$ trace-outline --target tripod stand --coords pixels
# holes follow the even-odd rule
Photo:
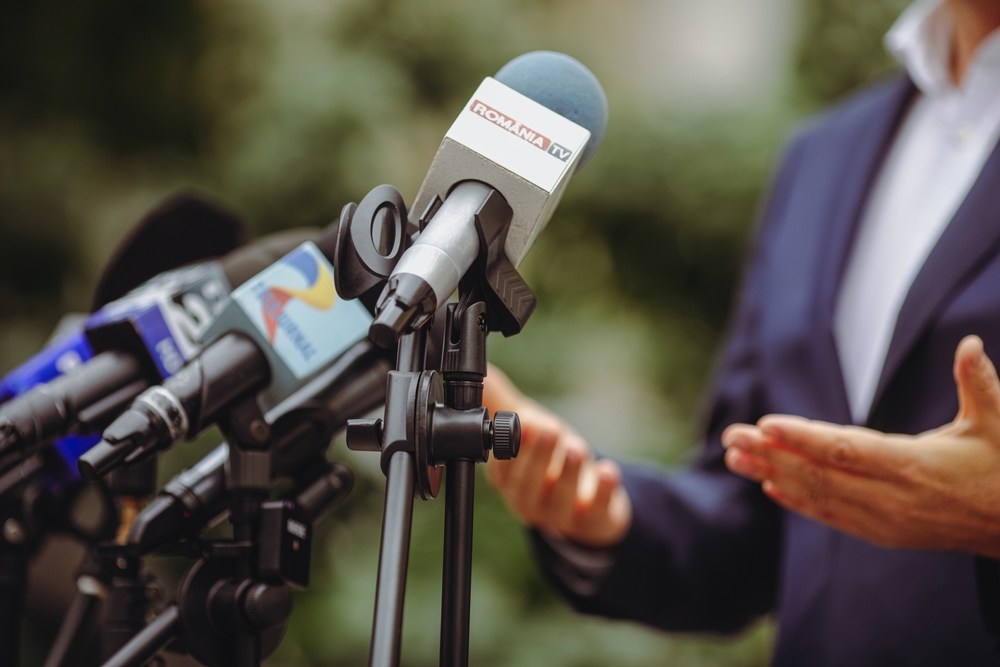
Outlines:
[[[114,535],[118,514],[107,487],[98,485],[98,520],[92,525],[79,525],[72,510],[85,486],[66,479],[58,457],[47,442],[42,444],[14,462],[7,461],[0,479],[0,665],[19,665],[21,617],[23,610],[28,561],[47,535],[55,533],[68,534],[90,545]],[[73,607],[83,626],[90,617],[94,607],[89,600],[75,600]]]
[[[439,495],[442,467],[447,470],[440,657],[442,667],[463,667],[468,661],[475,464],[487,461],[491,453],[500,460],[516,457],[520,441],[520,426],[516,413],[498,412],[493,419],[482,405],[483,381],[487,372],[486,337],[492,329],[509,336],[519,332],[534,308],[535,298],[503,251],[512,210],[500,194],[488,188],[474,215],[479,241],[479,256],[459,284],[459,302],[448,305],[440,373],[425,370],[429,317],[412,317],[399,342],[396,370],[388,375],[384,419],[349,421],[347,436],[350,449],[380,452],[382,469],[387,478],[375,607],[369,662],[372,667],[392,667],[399,664],[402,621],[414,495],[428,500]],[[341,220],[338,287],[357,285],[355,297],[390,275],[383,262],[371,261],[374,233],[364,234],[365,227],[379,228],[384,239],[387,221],[377,213],[391,207],[398,213],[402,201],[393,189],[380,185],[354,211],[346,208]],[[421,218],[422,229],[443,203],[437,198]],[[392,235],[404,234],[405,208]],[[384,204],[370,203],[370,197],[385,196]]]

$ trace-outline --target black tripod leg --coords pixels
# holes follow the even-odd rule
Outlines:
[[[79,658],[79,653],[83,648],[93,625],[94,620],[101,605],[101,601],[98,596],[78,591],[75,596],[65,616],[44,664],[44,667],[66,667]]]
[[[0,549],[0,665],[18,665],[20,660],[20,640],[21,618],[25,597],[25,584],[27,573],[27,558],[22,549],[16,547],[9,549]]]
[[[152,621],[108,659],[103,663],[102,667],[140,667],[172,641],[178,635],[180,614],[176,605],[171,605],[166,608]]]
[[[108,597],[104,624],[101,641],[101,658],[107,660],[113,655],[144,627],[148,603],[147,596],[147,588],[140,571],[141,559],[122,550],[115,559],[115,571]]]
[[[475,463],[467,460],[456,460],[447,464],[442,594],[442,606],[440,648],[440,667],[466,667],[468,663],[472,557],[472,546],[474,503]]]
[[[369,662],[370,667],[395,667],[399,662],[403,614],[414,497],[414,463],[412,455],[406,452],[396,452],[390,460],[386,484],[386,492],[379,560],[374,619]]]

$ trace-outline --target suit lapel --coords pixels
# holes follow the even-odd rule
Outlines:
[[[816,330],[820,336],[814,349],[818,368],[828,370],[822,375],[832,380],[825,383],[823,402],[831,420],[850,423],[850,409],[833,331],[833,318],[838,291],[868,196],[897,130],[898,124],[916,89],[907,77],[901,77],[869,107],[847,121],[841,131],[827,138],[828,144],[825,148],[831,155],[839,155],[842,175],[834,186],[836,191],[835,204],[826,215],[826,222],[818,239],[820,246],[815,304]]]
[[[876,408],[892,379],[914,346],[945,307],[955,296],[1000,250],[1000,199],[996,191],[1000,178],[1000,151],[995,148],[971,190],[928,257],[909,290],[900,311],[870,413],[874,414]]]

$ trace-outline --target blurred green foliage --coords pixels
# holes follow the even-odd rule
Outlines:
[[[468,2],[460,0],[208,1],[9,0],[0,7],[0,371],[6,371],[38,349],[62,312],[85,308],[103,263],[129,224],[165,196],[185,187],[198,190],[243,214],[254,233],[302,225],[324,225],[378,182],[394,183],[411,199],[448,124],[478,82],[516,54],[538,48],[560,48],[589,63],[590,46],[564,19],[577,7],[571,0]],[[771,166],[793,122],[891,70],[880,37],[905,3],[900,0],[789,0],[802,18],[789,76],[780,98],[748,108],[684,113],[613,96],[609,131],[594,161],[572,183],[557,214],[522,267],[541,304],[522,336],[491,342],[491,357],[530,393],[570,418],[602,450],[677,464],[689,456],[697,441],[698,407],[738,280],[740,261]],[[551,593],[534,567],[520,528],[484,481],[477,488],[472,653],[476,665],[764,665],[774,630],[766,620],[738,639],[670,637],[631,625],[576,617]],[[273,665],[365,664],[378,548],[382,479],[372,456],[348,454],[339,441],[330,454],[356,468],[360,483],[346,504],[328,517],[317,536],[312,587],[297,596],[294,617]],[[436,663],[443,502],[416,507],[404,644],[406,665]],[[199,458],[212,438],[166,456],[160,470],[163,479]],[[55,616],[32,627],[37,657],[50,636]],[[171,560],[157,567],[168,584],[185,566]]]
[[[910,2],[906,0],[881,0],[877,2],[859,3],[848,0],[811,0],[805,3],[804,31],[797,59],[798,86],[803,99],[808,103],[825,105],[838,99],[853,90],[896,69],[896,65],[883,48],[882,37],[893,21]]]

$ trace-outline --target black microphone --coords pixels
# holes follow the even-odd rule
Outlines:
[[[135,463],[184,439],[190,439],[228,413],[237,402],[251,398],[261,416],[248,425],[250,439],[264,444],[280,418],[323,390],[336,377],[338,358],[366,336],[372,315],[359,301],[338,299],[334,286],[333,269],[324,252],[331,252],[339,227],[332,224],[314,243],[306,242],[232,292],[232,300],[206,333],[207,345],[197,359],[162,384],[146,390],[103,434],[105,440],[78,459],[79,472],[87,479],[96,479],[122,464]]]
[[[540,51],[519,56],[483,82],[446,134],[414,203],[413,210],[422,212],[419,236],[395,266],[379,300],[370,335],[378,344],[390,346],[402,335],[423,325],[434,311],[452,295],[475,260],[484,252],[489,230],[480,229],[479,213],[486,207],[500,207],[493,217],[509,221],[501,235],[503,257],[489,275],[494,291],[507,300],[516,320],[503,330],[507,336],[518,331],[534,307],[534,299],[527,288],[508,279],[549,220],[571,175],[588,161],[602,139],[607,120],[607,99],[596,77],[581,63],[563,54]]]
[[[187,193],[170,197],[146,215],[132,227],[113,252],[100,277],[94,294],[92,310],[96,311],[105,305],[124,296],[135,288],[162,273],[178,267],[222,256],[247,243],[245,225],[236,215],[195,194]]]
[[[134,463],[183,439],[193,437],[213,424],[233,401],[265,386],[270,381],[270,370],[266,357],[252,340],[240,333],[229,333],[206,348],[202,354],[161,385],[154,385],[138,396],[127,410],[105,429],[101,442],[80,457],[77,463],[79,472],[84,479],[95,480],[122,464]]]
[[[346,425],[348,420],[368,412],[384,402],[387,372],[392,368],[387,354],[365,338],[346,351],[327,371],[320,390],[301,395],[299,401],[277,420],[272,429],[274,455],[271,478],[310,476],[312,468],[323,462],[324,454],[334,435]],[[225,468],[229,459],[228,445],[222,444],[207,455],[195,466],[172,479],[133,522],[129,533],[128,544],[140,554],[150,553],[163,545],[200,532],[206,525],[221,517],[228,509]],[[310,508],[318,502],[302,500]]]
[[[238,285],[307,239],[315,238],[316,230],[292,230],[265,237],[254,243],[232,251],[219,260],[161,274],[119,300],[109,303],[88,318],[82,332],[87,344],[97,355],[50,381],[41,383],[0,405],[0,452],[27,447],[63,434],[75,427],[83,433],[102,429],[148,386],[170,376],[200,349],[202,336],[228,301],[231,285]],[[51,354],[44,350],[38,357],[45,357],[46,367],[51,373],[58,361],[49,363]],[[25,364],[29,378],[38,370],[33,360]],[[72,350],[84,350],[74,339]],[[64,343],[58,342],[53,345],[61,350]]]

